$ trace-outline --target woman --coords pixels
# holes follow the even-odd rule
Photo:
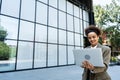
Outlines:
[[[90,42],[91,45],[86,48],[101,48],[102,49],[103,57],[103,62],[105,66],[106,67],[96,67],[87,61],[84,61],[82,64],[82,68],[84,68],[84,71],[82,76],[82,80],[111,80],[110,76],[108,75],[107,71],[109,64],[110,60],[111,50],[109,47],[105,46],[104,46],[100,44],[99,44],[98,40],[99,42],[99,38],[101,34],[101,32],[99,28],[94,26],[95,25],[91,25],[85,29],[85,33],[87,37],[89,42]]]

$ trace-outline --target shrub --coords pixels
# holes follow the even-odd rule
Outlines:
[[[7,36],[7,31],[3,30],[0,30],[0,41],[4,41],[6,36]]]
[[[1,41],[0,42],[0,60],[8,60],[10,57],[10,50],[9,46],[5,43]]]
[[[118,61],[117,57],[111,57],[111,62],[117,62]]]

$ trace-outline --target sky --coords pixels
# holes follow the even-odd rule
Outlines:
[[[107,4],[111,3],[112,0],[93,0],[93,5],[99,5],[99,4],[103,6],[105,6]]]

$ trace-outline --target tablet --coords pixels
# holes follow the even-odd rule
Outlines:
[[[102,52],[101,48],[91,48],[93,49],[89,48],[84,48],[86,49],[74,49],[73,51],[75,63],[76,65],[81,66],[83,61],[87,60],[88,61],[93,65],[97,67],[104,67],[105,66],[103,62]]]

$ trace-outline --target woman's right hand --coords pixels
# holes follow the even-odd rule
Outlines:
[[[82,62],[82,66],[80,67],[86,68],[90,70],[94,70],[94,66],[90,63],[88,63],[90,62],[86,60]]]

